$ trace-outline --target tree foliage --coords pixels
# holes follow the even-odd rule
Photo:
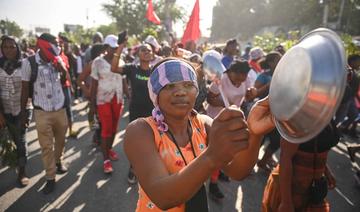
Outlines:
[[[3,20],[0,20],[0,34],[5,34],[15,36],[19,38],[23,35],[23,31],[17,23],[13,21],[10,21],[7,19]]]
[[[157,26],[147,20],[145,16],[147,9],[147,1],[141,0],[135,0],[131,1],[125,0],[112,0],[111,3],[105,4],[104,3],[103,8],[108,15],[113,18],[116,24],[118,32],[122,30],[127,29],[129,34],[138,36],[142,34],[145,28],[149,28],[153,29],[161,34],[166,28],[162,25]],[[159,17],[164,25],[166,13],[165,8],[165,0],[159,0],[153,2],[154,9],[156,13]],[[173,21],[177,21],[180,20],[184,13],[184,8],[174,5],[173,5],[168,11]]]
[[[232,37],[239,36],[244,39],[251,37],[257,32],[264,27],[269,27],[274,26],[279,27],[283,31],[298,30],[305,26],[309,29],[313,29],[322,25],[324,6],[326,2],[329,7],[329,11],[328,22],[335,22],[339,19],[341,0],[323,0],[322,4],[320,0],[219,0],[213,10],[213,22],[211,30],[212,32],[211,37],[214,39],[226,39]],[[341,17],[339,30],[347,32],[351,34],[360,34],[360,5],[360,0],[344,0],[344,11]]]
[[[88,44],[92,43],[92,38],[96,31],[96,30],[91,28],[87,29],[85,29],[81,26],[79,26],[75,31],[69,32],[62,32],[61,34],[65,35],[68,39],[75,43],[79,43],[77,44],[83,43]]]

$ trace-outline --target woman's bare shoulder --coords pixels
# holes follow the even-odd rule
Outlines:
[[[151,126],[150,126],[144,118],[141,118],[137,119],[128,124],[125,134],[125,138],[140,137],[147,137],[152,134],[153,134]]]

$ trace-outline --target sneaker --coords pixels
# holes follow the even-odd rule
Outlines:
[[[55,180],[47,180],[46,184],[42,190],[42,192],[46,195],[54,191],[55,187]]]
[[[107,161],[104,161],[103,167],[104,173],[109,174],[113,172],[112,164],[111,164],[110,160],[105,160]]]
[[[108,153],[110,160],[115,161],[119,160],[119,158],[116,152],[111,149],[110,149]]]
[[[133,184],[137,183],[137,178],[134,173],[133,173],[131,169],[130,168],[128,175],[128,182],[129,184]]]
[[[57,170],[56,169],[57,174],[65,174],[68,170],[66,166],[65,166],[60,162],[61,163],[56,163],[56,166]]]
[[[230,181],[229,177],[225,175],[221,170],[220,172],[219,176],[219,180],[220,180],[224,182],[230,182]]]
[[[209,188],[209,192],[210,196],[216,200],[220,200],[224,198],[224,195],[219,188],[217,183],[211,183],[210,181]]]

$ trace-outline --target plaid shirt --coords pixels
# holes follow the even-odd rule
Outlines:
[[[20,113],[21,109],[21,86],[22,80],[24,77],[23,72],[21,67],[19,67],[10,75],[8,75],[1,67],[0,70],[0,95],[2,104],[4,111],[2,111],[6,114],[10,114],[14,116],[18,115]]]
[[[40,59],[40,56],[38,51],[35,56],[36,61],[38,64],[38,71],[37,78],[34,83],[34,91],[33,98],[34,107],[38,107],[48,112],[52,111],[56,111],[63,108],[65,98],[63,93],[61,81],[60,74],[51,63],[46,63]],[[23,66],[25,74],[25,81],[30,81],[31,73],[31,69],[30,64],[27,59]]]

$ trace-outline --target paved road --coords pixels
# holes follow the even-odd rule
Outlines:
[[[129,165],[123,152],[122,143],[122,138],[129,113],[124,114],[119,127],[119,132],[116,137],[115,150],[120,154],[120,160],[113,163],[115,171],[111,176],[104,175],[102,171],[102,157],[100,151],[91,144],[92,133],[88,128],[85,103],[81,103],[73,107],[76,121],[74,128],[81,130],[78,139],[68,139],[66,145],[65,160],[69,165],[69,172],[64,175],[58,175],[56,191],[48,196],[42,194],[41,189],[45,183],[39,146],[34,123],[31,124],[27,137],[29,148],[28,174],[31,178],[30,185],[25,188],[18,188],[15,182],[16,174],[14,170],[0,166],[0,211],[119,211],[124,212],[135,211],[137,196],[137,186],[128,186],[126,178]],[[221,189],[225,192],[226,198],[221,202],[209,201],[211,212],[222,211],[226,212],[239,211],[251,212],[260,211],[262,194],[267,178],[266,174],[255,167],[253,173],[247,178],[240,182],[232,181],[228,183],[220,182]],[[336,175],[338,187],[329,193],[328,198],[332,205],[332,211],[350,212],[360,211],[360,189],[355,186],[355,182],[353,177],[352,166],[349,161],[344,143],[341,143],[329,153],[329,163]],[[355,142],[345,139],[345,143]]]

